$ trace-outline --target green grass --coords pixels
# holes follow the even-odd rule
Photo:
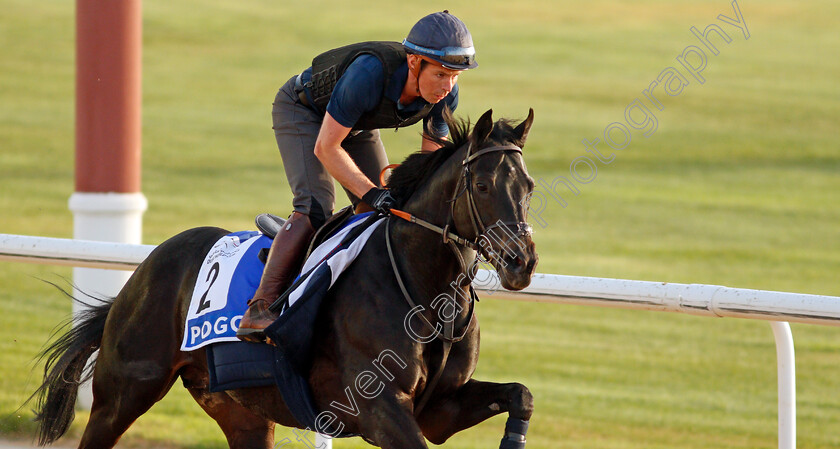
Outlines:
[[[714,23],[718,14],[734,17],[729,1],[451,2],[312,2],[145,0],[144,5],[143,101],[143,190],[151,205],[144,218],[144,243],[155,244],[190,226],[209,225],[249,230],[253,215],[265,211],[287,213],[291,199],[270,128],[270,106],[277,88],[320,51],[353,41],[402,38],[418,17],[448,7],[471,27],[481,67],[462,76],[459,114],[475,118],[492,106],[496,116],[523,118],[532,106],[537,116],[525,153],[531,175],[548,182],[569,174],[569,163],[586,153],[580,140],[600,138],[605,126],[624,119],[624,108],[636,98],[652,108],[642,93],[666,66],[682,67],[674,60],[688,45],[699,45],[688,29]],[[565,192],[566,208],[551,200],[539,214],[546,227],[535,225],[542,273],[712,284],[840,296],[840,136],[840,61],[840,7],[835,1],[804,2],[738,2],[752,37],[718,21],[733,42],[716,41],[721,54],[709,57],[702,86],[692,78],[679,96],[659,94],[664,110],[652,109],[659,127],[648,139],[633,130],[631,143],[609,165],[597,163],[597,176],[575,196]],[[502,301],[490,296],[477,307],[485,335],[477,378],[523,382],[535,394],[536,410],[529,434],[529,448],[748,448],[776,446],[776,388],[773,339],[767,323],[731,319],[715,320],[680,315]],[[73,2],[4,0],[0,28],[0,223],[1,233],[71,237],[73,220],[66,203],[73,189],[74,139],[74,17]],[[70,268],[0,263],[0,438],[31,438],[34,427],[29,406],[17,409],[38,384],[40,366],[30,361],[71,307],[66,298],[38,278],[56,281],[72,276]],[[798,446],[812,448],[838,447],[840,342],[836,329],[796,324]],[[226,447],[221,433],[179,386],[130,429],[122,444],[208,448]],[[497,447],[505,417],[499,417],[453,437],[449,447]],[[393,162],[419,148],[418,130],[382,133]],[[80,412],[65,444],[74,445],[87,417]],[[359,440],[336,442],[336,448],[369,447]],[[277,441],[292,434],[278,428]]]

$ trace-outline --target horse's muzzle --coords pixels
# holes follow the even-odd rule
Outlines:
[[[497,254],[499,255],[494,262],[494,266],[499,274],[502,286],[506,289],[516,291],[521,290],[528,286],[535,271],[538,260],[538,256],[535,249],[535,245],[529,236],[523,237],[520,236],[515,242],[505,242],[508,244]]]

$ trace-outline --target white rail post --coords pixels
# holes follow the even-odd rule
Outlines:
[[[332,439],[327,436],[323,435],[319,433],[316,433],[315,442],[315,447],[318,449],[332,449]]]
[[[69,206],[74,215],[74,239],[140,244],[142,236],[142,216],[147,207],[147,200],[142,193],[121,194],[115,193],[81,193],[77,192],[70,197]],[[127,271],[77,267],[73,269],[74,297],[90,305],[96,305],[96,302],[86,295],[108,298],[116,296],[133,272]],[[81,408],[89,411],[92,405],[92,390],[89,382],[80,386],[76,404]],[[84,307],[74,301],[73,306],[74,314]]]
[[[795,375],[795,363],[793,339],[789,323],[785,322],[770,322],[776,343],[777,355],[778,390],[778,449],[796,449],[796,406]]]

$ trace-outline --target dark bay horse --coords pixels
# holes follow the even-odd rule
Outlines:
[[[506,120],[493,121],[488,110],[470,131],[468,123],[450,121],[451,140],[434,153],[412,155],[392,173],[389,185],[404,217],[415,222],[393,216],[376,229],[356,262],[339,278],[329,292],[320,315],[308,379],[318,410],[332,410],[332,426],[341,425],[344,432],[359,434],[369,442],[386,449],[427,449],[425,438],[440,445],[452,435],[505,411],[510,414],[501,449],[522,449],[534,402],[528,389],[519,383],[499,384],[472,379],[479,355],[479,328],[466,274],[478,255],[493,263],[505,288],[517,290],[528,286],[538,260],[526,220],[528,200],[534,186],[520,154],[533,120],[533,111],[517,127]],[[187,311],[201,262],[212,245],[229,231],[206,227],[186,231],[160,244],[137,269],[116,298],[86,311],[77,324],[42,353],[47,359],[44,382],[39,389],[40,444],[51,444],[69,428],[78,387],[88,358],[99,349],[93,373],[93,406],[79,448],[110,448],[139,416],[163,397],[179,378],[205,412],[217,421],[232,448],[272,448],[275,424],[300,427],[275,387],[248,388],[212,393],[208,390],[208,370],[205,348],[186,353],[180,350]]]

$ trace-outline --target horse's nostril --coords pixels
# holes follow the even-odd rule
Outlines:
[[[504,258],[505,266],[509,271],[518,272],[525,268],[526,264],[522,258],[514,256],[509,256]]]

